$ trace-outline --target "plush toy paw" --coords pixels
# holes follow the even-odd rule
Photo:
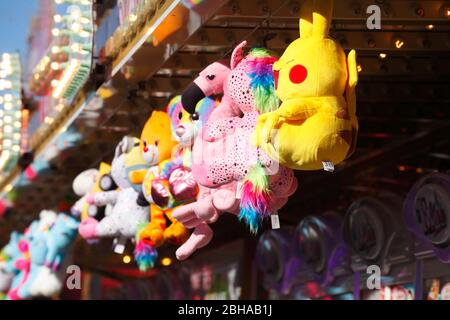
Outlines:
[[[260,147],[269,141],[270,134],[272,127],[270,124],[272,124],[275,120],[272,116],[271,117],[272,113],[264,113],[259,116],[257,120],[256,130],[254,132],[252,138],[253,142],[256,147]],[[269,130],[266,129],[269,127]]]
[[[149,223],[142,231],[139,237],[143,240],[148,240],[152,243],[154,247],[158,247],[162,245],[164,242],[164,232],[163,230],[158,224],[154,223]]]
[[[172,213],[172,217],[183,224],[186,228],[193,228],[202,222],[196,217],[195,210],[196,202],[193,203],[192,203],[175,208],[173,212]]]
[[[90,205],[94,205],[95,203],[95,196],[92,194],[90,194],[86,196],[86,202]]]
[[[212,198],[205,198],[201,200],[196,202],[196,205],[194,209],[195,210],[195,214],[198,219],[202,221],[207,221],[213,219],[214,219],[217,214],[217,212],[213,204]]]
[[[180,245],[187,241],[188,237],[189,239],[189,234],[188,230],[184,227],[182,223],[178,222],[173,222],[164,232],[164,239],[176,245]]]
[[[212,230],[205,222],[197,227],[186,242],[181,246],[177,249],[176,254],[177,259],[181,261],[186,259],[190,257],[196,250],[201,248],[207,245],[211,241],[213,234]]]
[[[96,228],[98,224],[98,221],[93,218],[89,217],[88,217],[80,224],[79,229],[79,234],[85,239],[89,239],[96,238]]]

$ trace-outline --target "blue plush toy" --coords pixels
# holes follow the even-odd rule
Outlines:
[[[64,273],[61,267],[69,250],[77,236],[78,232],[79,223],[77,219],[66,214],[60,213],[51,229],[45,236],[45,251],[41,251],[40,246],[30,246],[30,252],[32,264],[32,273],[34,277],[30,283],[29,291],[32,296],[41,296],[50,297],[56,294],[61,290]]]
[[[29,241],[28,246],[30,261],[29,272],[26,281],[20,287],[18,291],[18,296],[22,299],[29,299],[34,295],[30,292],[30,288],[37,276],[40,268],[40,266],[44,264],[47,250],[46,244],[49,231],[48,229],[42,229],[40,228],[34,232]]]
[[[23,234],[15,231],[11,233],[9,242],[4,246],[0,253],[0,299],[3,299],[10,288],[13,280],[19,271],[14,265],[15,260],[21,255],[19,248],[19,242],[23,236]]]

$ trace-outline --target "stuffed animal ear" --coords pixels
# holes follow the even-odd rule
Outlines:
[[[116,158],[121,155],[121,154],[130,152],[134,146],[134,142],[136,138],[127,136],[124,136],[117,146],[115,150],[115,158]]]
[[[123,153],[129,153],[132,149],[134,146],[134,142],[135,138],[127,136],[126,136],[121,140],[123,141],[122,150]]]
[[[167,107],[167,112],[171,120],[171,122],[173,130],[175,130],[178,125],[180,121],[179,117],[178,116],[180,112],[182,112],[183,107],[181,101],[181,95],[177,95],[170,101]]]
[[[318,38],[324,38],[328,37],[329,29],[332,17],[333,9],[333,0],[314,0],[313,17],[313,37]]]
[[[171,119],[173,115],[175,115],[179,109],[181,105],[181,95],[177,95],[171,99],[167,106],[166,111],[169,115],[169,116]]]
[[[314,0],[305,0],[301,8],[300,15],[299,24],[300,38],[306,38],[311,36],[312,35],[313,25],[313,14],[312,16]]]
[[[247,45],[247,41],[242,41],[238,46],[237,45],[233,51],[230,62],[230,65],[231,69],[234,69],[244,57],[243,50],[246,45]]]

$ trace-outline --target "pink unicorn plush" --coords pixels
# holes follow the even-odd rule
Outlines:
[[[279,102],[275,94],[272,66],[277,59],[265,49],[252,49],[245,58],[242,51],[246,45],[245,40],[233,51],[230,67],[220,62],[215,62],[203,70],[182,96],[182,104],[186,111],[192,114],[198,101],[206,96],[223,94],[221,103],[211,114],[207,122],[200,131],[194,143],[192,154],[192,174],[201,187],[201,195],[198,201],[176,209],[172,216],[189,228],[195,228],[189,240],[177,250],[177,257],[184,260],[197,249],[207,244],[212,236],[212,230],[207,224],[216,221],[220,213],[227,212],[238,214],[240,219],[245,221],[253,233],[257,232],[263,218],[275,212],[285,204],[289,196],[295,192],[297,183],[292,170],[280,166],[260,149],[251,144],[251,137],[255,127],[257,118],[262,113],[269,112],[278,108]]]

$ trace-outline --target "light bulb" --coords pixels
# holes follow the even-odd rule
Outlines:
[[[172,259],[169,257],[165,257],[161,259],[161,264],[164,266],[170,266],[172,263]]]
[[[405,44],[405,42],[404,41],[400,39],[396,39],[395,42],[395,47],[398,49],[402,48]]]
[[[131,257],[129,255],[125,255],[123,258],[123,262],[126,264],[129,264],[131,261]]]
[[[52,46],[51,51],[53,54],[56,54],[60,52],[61,50],[59,46]]]
[[[54,15],[53,18],[55,23],[60,23],[62,20],[62,16],[58,14],[56,15]]]
[[[51,65],[51,69],[54,70],[58,70],[60,66],[61,65],[57,62],[52,62]]]

